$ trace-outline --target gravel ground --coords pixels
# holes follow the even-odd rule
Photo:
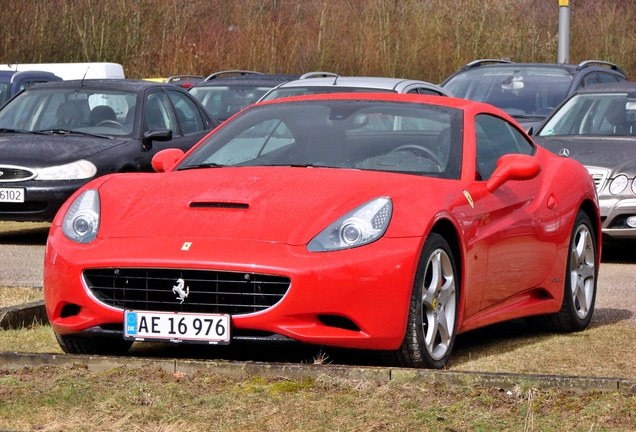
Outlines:
[[[600,268],[596,307],[593,323],[604,324],[612,322],[618,322],[622,325],[636,327],[636,248],[630,243],[622,244],[605,244]],[[37,227],[21,231],[8,233],[0,231],[0,286],[25,286],[42,287],[42,268],[48,227]]]

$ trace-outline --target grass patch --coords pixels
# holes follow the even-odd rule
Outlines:
[[[43,291],[41,288],[21,287],[0,287],[0,308],[34,302],[43,300]]]
[[[131,370],[122,368],[102,373],[91,372],[82,368],[45,368],[6,373],[0,379],[0,424],[4,429],[53,431],[62,430],[89,431],[145,430],[170,431],[190,430],[247,431],[329,431],[388,430],[519,431],[542,430],[577,431],[627,431],[636,428],[636,421],[631,414],[636,407],[636,398],[616,393],[606,394],[593,392],[580,396],[561,390],[518,389],[508,392],[490,388],[441,385],[434,383],[377,383],[326,377],[314,380],[259,379],[221,376],[210,373],[200,373],[190,377],[166,373],[152,366]],[[280,391],[281,387],[291,387],[294,391]]]

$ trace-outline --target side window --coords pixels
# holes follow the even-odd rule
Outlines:
[[[172,110],[168,101],[164,93],[160,91],[157,91],[150,94],[147,99],[146,108],[144,116],[144,130],[146,131],[158,129],[171,129],[174,135],[178,135],[178,131]]]
[[[591,73],[584,77],[583,81],[585,87],[592,85],[597,84],[600,82],[598,77],[596,73]]]
[[[168,91],[169,97],[174,106],[176,115],[185,136],[203,132],[205,131],[202,117],[196,104],[183,93],[175,91]]]
[[[418,88],[418,93],[424,95],[440,96],[441,94],[441,93],[431,89],[423,88]]]
[[[477,159],[476,161],[477,179],[485,180],[489,179],[496,167],[500,157],[506,154],[526,154],[531,155],[534,151],[534,146],[513,126],[506,121],[497,117],[485,114],[475,116],[476,140],[476,151]]]
[[[601,83],[613,83],[617,82],[617,80],[615,76],[610,74],[604,73],[598,73],[599,78]]]

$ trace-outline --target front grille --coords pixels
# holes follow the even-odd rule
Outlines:
[[[4,166],[0,165],[0,183],[5,182],[10,182],[23,181],[31,179],[35,177],[35,173],[32,171],[26,168],[14,166]]]
[[[148,311],[212,313],[225,313],[233,315],[247,314],[266,310],[280,301],[290,287],[290,279],[286,277],[249,273],[200,270],[166,269],[111,268],[107,269],[89,269],[82,272],[87,287],[94,297],[101,302],[115,308]],[[183,279],[183,290],[189,293],[182,303],[177,293],[172,290],[179,285],[178,279]]]
[[[600,193],[603,189],[606,181],[609,175],[609,170],[603,168],[591,167],[586,167],[593,179],[596,187],[597,193]]]

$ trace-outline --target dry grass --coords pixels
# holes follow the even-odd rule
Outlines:
[[[556,389],[541,390],[533,387],[519,387],[507,393],[493,388],[451,386],[440,383],[382,383],[323,377],[319,379],[303,378],[294,380],[256,377],[226,377],[204,372],[193,376],[166,373],[152,366],[135,370],[117,369],[102,373],[92,373],[81,367],[68,369],[44,368],[0,375],[0,424],[4,429],[54,431],[115,431],[124,430],[167,431],[190,430],[245,431],[368,431],[403,430],[434,431],[531,431],[536,430],[581,431],[630,431],[636,426],[633,414],[636,405],[635,398],[617,393],[591,393],[579,396]]]
[[[0,287],[0,308],[34,302],[43,300],[43,289],[27,287]]]

